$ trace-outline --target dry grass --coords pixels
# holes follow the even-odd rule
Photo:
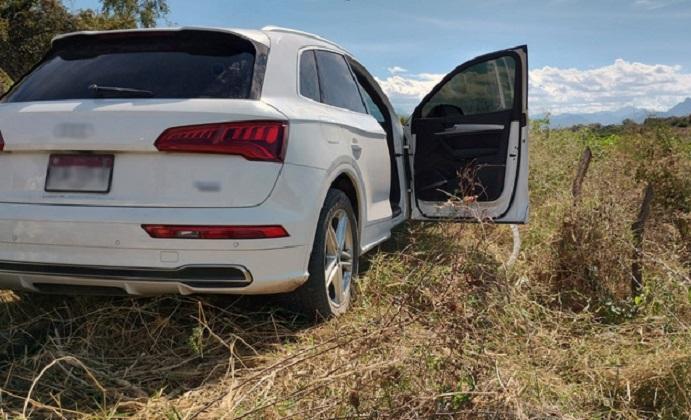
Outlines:
[[[511,234],[507,226],[412,224],[401,229],[392,242],[373,254],[358,286],[357,301],[349,315],[317,326],[306,325],[262,299],[183,298],[135,299],[113,298],[65,298],[4,294],[0,303],[0,417],[107,418],[333,418],[337,417],[584,418],[683,418],[691,416],[691,305],[689,253],[691,245],[682,228],[689,209],[670,207],[669,196],[659,196],[644,241],[645,290],[641,296],[629,296],[632,248],[629,226],[634,219],[644,183],[663,177],[669,195],[683,188],[691,158],[688,147],[669,132],[632,132],[603,137],[594,132],[558,132],[533,134],[531,187],[532,201],[531,224],[522,228],[523,253],[510,271],[505,264],[511,250]],[[573,207],[569,187],[584,145],[591,145],[596,155],[585,183],[582,203]],[[662,136],[674,145],[660,157],[638,157],[640,142],[658,142]],[[669,173],[656,172],[646,159],[668,159]]]

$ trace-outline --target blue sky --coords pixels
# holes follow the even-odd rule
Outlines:
[[[340,44],[351,51],[378,79],[397,107],[403,111],[410,109],[433,83],[458,64],[480,54],[520,44],[529,44],[531,75],[531,107],[533,111],[570,112],[588,112],[634,106],[660,110],[670,107],[691,94],[691,0],[344,0],[169,0],[171,14],[161,26],[200,25],[257,28],[270,24],[291,27],[319,34]],[[98,0],[64,0],[65,5],[74,9],[98,6]]]

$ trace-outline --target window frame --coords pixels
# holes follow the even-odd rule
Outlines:
[[[362,96],[357,78],[350,64],[348,57],[343,52],[325,47],[319,46],[307,46],[302,48],[298,52],[298,58],[296,62],[296,93],[301,99],[309,101],[313,103],[339,110],[353,113],[357,115],[367,115],[371,117],[364,99]],[[320,51],[337,54],[344,60],[351,76],[356,86],[359,98],[362,103],[365,112],[356,111],[323,102],[323,91],[321,78],[319,75],[319,66],[316,53]],[[301,94],[301,73],[300,71],[302,56],[305,51],[313,51],[315,54],[315,61],[317,72],[317,80],[319,88],[320,96],[321,101],[317,101]]]
[[[346,58],[358,86],[367,114],[379,122],[371,113],[368,104],[363,95],[366,94],[371,98],[375,106],[385,119],[385,124],[391,125],[393,119],[389,110],[390,102],[383,92],[380,92],[380,87],[372,85],[372,81],[376,82],[373,76],[368,72],[366,68],[352,57],[350,58]],[[360,72],[367,83],[370,84],[369,89],[361,84],[356,71],[356,70]],[[372,90],[376,97],[373,97],[371,93],[367,90]],[[354,68],[353,62],[355,65],[358,69]],[[367,79],[373,79],[371,81]]]

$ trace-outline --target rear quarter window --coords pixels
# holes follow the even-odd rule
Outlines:
[[[321,97],[315,57],[313,49],[312,50],[304,51],[300,57],[300,95],[318,102],[321,101]]]
[[[254,90],[256,49],[251,42],[231,34],[195,31],[110,34],[103,36],[76,36],[57,41],[48,56],[4,98],[4,102],[16,102],[85,99],[97,97],[92,86],[126,88],[151,92],[151,98],[189,99],[194,98],[251,99]]]

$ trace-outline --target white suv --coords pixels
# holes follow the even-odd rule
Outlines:
[[[85,293],[147,295],[168,293],[251,294],[293,293],[293,300],[307,315],[336,316],[349,308],[351,283],[358,273],[358,257],[388,238],[392,228],[407,219],[472,221],[481,218],[507,223],[524,223],[528,214],[527,49],[523,46],[479,57],[455,69],[420,102],[405,129],[374,78],[343,48],[318,36],[276,27],[251,30],[186,28],[74,33],[55,38],[47,56],[5,96],[0,104],[0,288],[49,293]]]

